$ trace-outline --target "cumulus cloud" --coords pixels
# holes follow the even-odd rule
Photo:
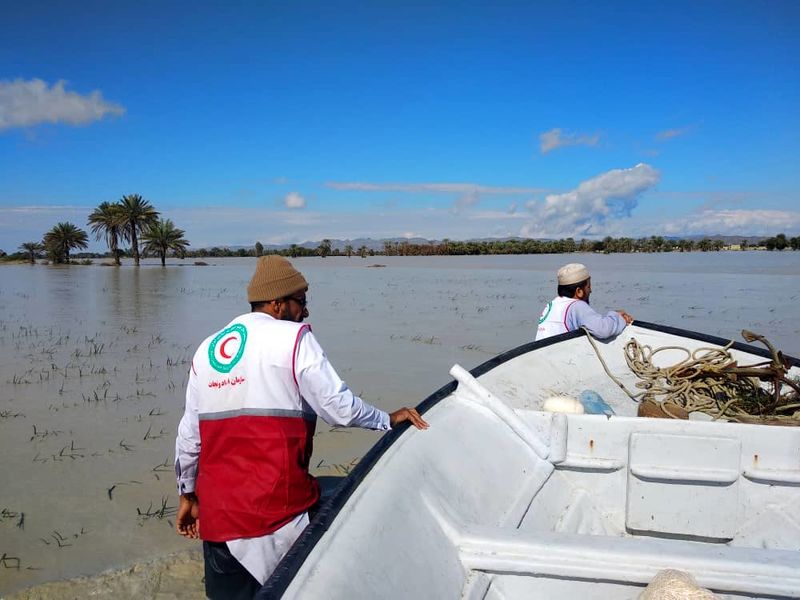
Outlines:
[[[600,140],[599,134],[590,135],[565,132],[559,128],[555,128],[543,133],[539,135],[541,153],[546,154],[560,147],[584,145],[587,146],[594,146],[598,144]]]
[[[800,212],[762,209],[723,209],[719,210],[703,210],[672,221],[665,225],[664,230],[668,235],[705,234],[752,235],[773,235],[779,231],[794,232],[800,230]]]
[[[539,236],[590,235],[594,233],[593,229],[611,219],[629,217],[637,204],[638,198],[642,193],[656,185],[660,178],[659,172],[648,164],[641,163],[629,169],[615,169],[583,182],[574,190],[560,194],[551,194],[545,197],[544,203],[530,202],[525,205],[533,212],[534,220],[523,227],[522,236]]]
[[[51,88],[46,81],[38,79],[27,80],[18,79],[13,81],[0,81],[0,131],[17,127],[27,127],[43,123],[66,123],[72,125],[83,125],[99,120],[109,115],[116,116],[124,114],[125,108],[118,104],[106,101],[98,89],[85,95],[65,90],[66,81],[58,80]]]
[[[306,204],[305,200],[299,193],[295,192],[289,192],[284,199],[284,204],[286,208],[293,209],[300,209],[305,208]]]

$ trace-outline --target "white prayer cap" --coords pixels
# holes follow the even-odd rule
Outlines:
[[[557,273],[558,285],[572,285],[589,279],[590,275],[588,270],[585,265],[578,263],[570,263],[560,268]]]

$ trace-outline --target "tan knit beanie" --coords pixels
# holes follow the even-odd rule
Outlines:
[[[287,259],[278,255],[269,255],[258,258],[256,269],[247,289],[249,303],[273,300],[286,297],[308,288],[308,284],[301,273],[295,269]]]

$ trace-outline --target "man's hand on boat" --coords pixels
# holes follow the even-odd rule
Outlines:
[[[390,418],[390,425],[392,428],[401,423],[409,420],[413,425],[419,429],[427,429],[429,426],[427,422],[420,416],[416,409],[404,407],[389,414]]]
[[[194,493],[189,493],[180,495],[178,511],[176,521],[176,530],[179,535],[196,540],[199,536],[198,504],[197,498]]]
[[[622,316],[626,323],[628,325],[632,324],[634,320],[634,318],[629,314],[623,310],[619,310],[615,311],[617,312]]]

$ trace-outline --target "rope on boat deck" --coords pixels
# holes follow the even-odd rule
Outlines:
[[[773,360],[740,367],[730,352],[733,341],[720,348],[704,347],[692,351],[682,346],[665,346],[654,349],[648,345],[641,345],[634,337],[625,345],[624,352],[627,365],[640,380],[635,384],[641,391],[633,393],[610,371],[590,333],[584,328],[588,338],[606,373],[633,400],[639,402],[650,400],[660,405],[663,412],[674,418],[682,418],[669,406],[676,406],[687,413],[699,411],[718,419],[752,421],[753,417],[768,417],[772,419],[800,422],[800,383],[787,378],[788,365],[781,353],[777,351],[761,336],[744,331],[743,336],[749,341],[759,340],[765,343],[773,355]],[[668,367],[656,367],[653,358],[657,353],[674,349],[687,354],[684,359]],[[780,394],[783,383],[794,389],[794,393]],[[761,381],[768,381],[772,390],[765,389]]]
[[[586,335],[607,375],[633,400],[637,402],[642,394],[634,394],[628,390],[626,386],[611,372],[603,358],[589,330],[585,327],[581,327]]]

